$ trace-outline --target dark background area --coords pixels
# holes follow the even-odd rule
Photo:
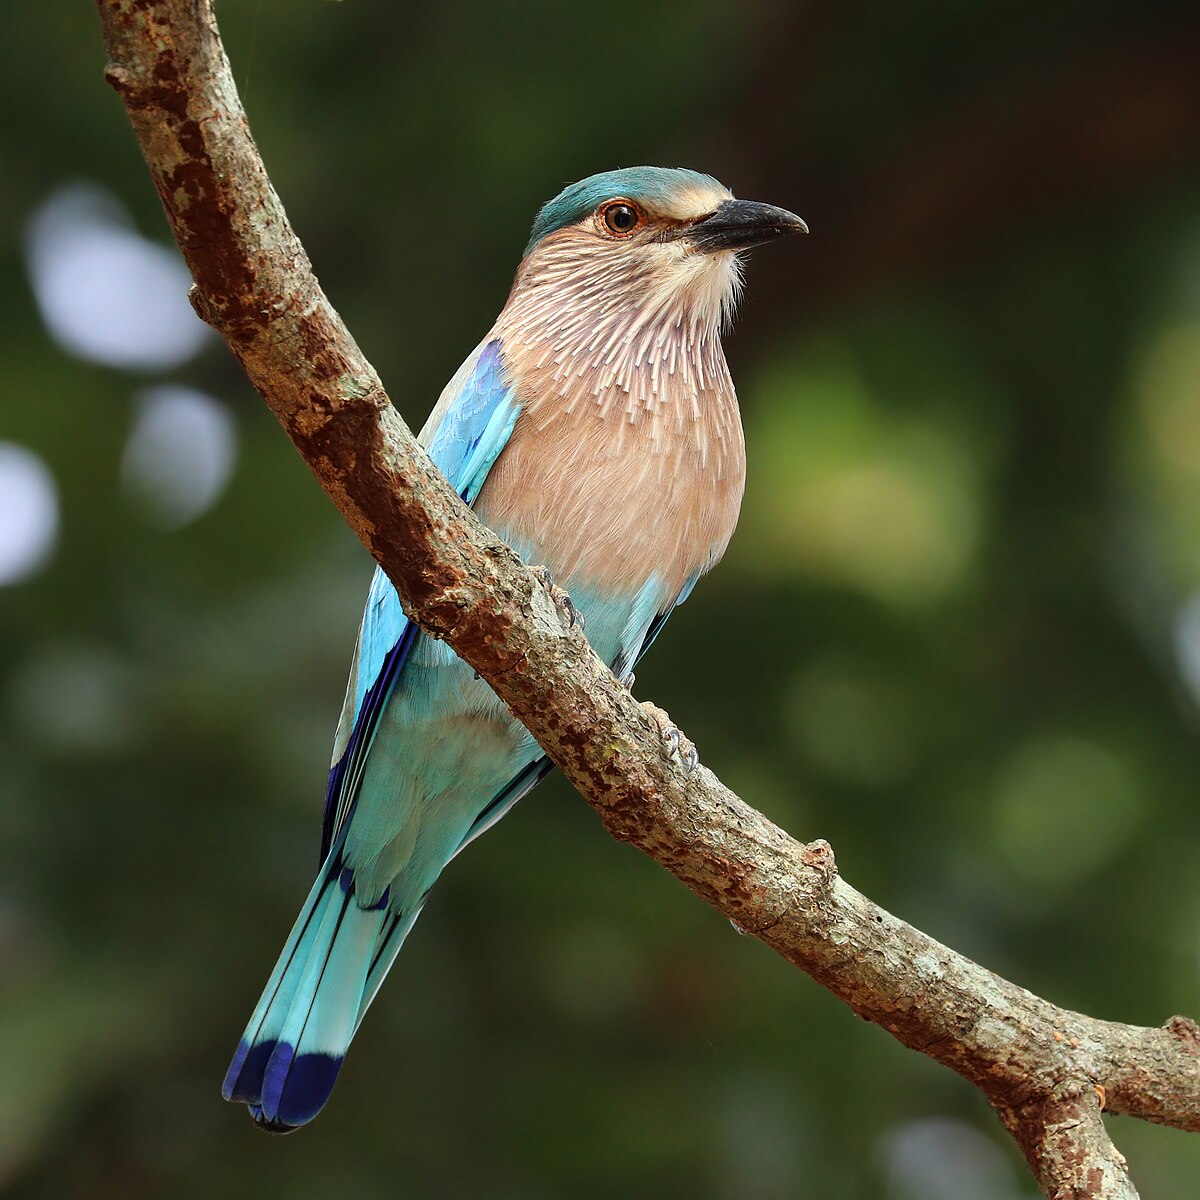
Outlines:
[[[1146,1025],[1200,1009],[1200,22],[1192,3],[667,3],[639,6],[222,0],[217,9],[258,143],[318,274],[413,426],[501,307],[536,207],[569,180],[622,164],[690,165],[808,219],[811,237],[755,254],[730,360],[743,406],[751,471],[742,522],[726,560],[679,613],[638,673],[637,693],[666,706],[721,778],[799,838],[829,837],[849,881],[943,941],[1062,1005]],[[0,808],[0,1187],[14,1197],[638,1197],[1019,1200],[1037,1192],[988,1107],[964,1082],[864,1023],[628,848],[611,843],[584,802],[555,777],[448,870],[361,1032],[331,1106],[312,1127],[286,1140],[267,1139],[217,1096],[228,1057],[314,872],[324,774],[370,564],[222,348],[191,316],[176,254],[120,105],[102,81],[103,48],[91,4],[25,4],[7,15],[0,57],[6,111],[0,144]],[[1145,1200],[1191,1200],[1200,1189],[1200,1138],[1113,1118]]]

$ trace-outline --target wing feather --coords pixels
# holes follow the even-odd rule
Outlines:
[[[388,576],[376,567],[362,619],[343,710],[336,737],[324,809],[321,856],[325,860],[352,812],[379,719],[400,678],[420,631],[408,620]],[[422,434],[432,460],[468,504],[474,503],[487,476],[510,437],[520,409],[504,371],[498,339],[483,344],[451,381]]]

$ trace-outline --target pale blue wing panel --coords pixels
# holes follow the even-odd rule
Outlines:
[[[649,649],[674,609],[685,602],[689,597],[700,577],[699,573],[686,582],[680,593],[672,603],[655,613],[637,650],[632,662],[636,663]]]
[[[399,679],[418,632],[405,615],[393,586],[379,567],[373,577],[364,612],[343,711],[336,737],[325,805],[321,854],[323,861],[345,825],[352,807],[379,717]],[[489,472],[512,433],[519,410],[515,394],[504,377],[500,341],[493,340],[485,344],[456,377],[459,388],[439,402],[440,415],[427,447],[432,460],[468,504],[473,504]]]
[[[519,410],[514,391],[505,381],[499,339],[484,345],[459,392],[446,409],[428,445],[430,457],[467,503],[473,504],[488,473],[511,435]]]
[[[653,576],[636,595],[630,607],[620,635],[617,651],[610,664],[613,672],[622,679],[647,651],[676,607],[687,599],[699,578],[698,574],[685,583],[677,596],[666,596],[657,578]]]
[[[653,576],[639,591],[631,602],[594,604],[591,597],[580,597],[590,610],[597,613],[601,628],[613,613],[619,614],[614,625],[621,622],[617,650],[609,664],[616,675],[621,678],[649,647],[673,609],[691,594],[699,575],[686,584],[677,598],[664,604],[661,585]],[[468,831],[456,853],[499,821],[553,769],[553,763],[544,755],[535,760],[483,809]],[[602,655],[608,647],[597,647]],[[602,635],[604,629],[598,628],[597,633]]]

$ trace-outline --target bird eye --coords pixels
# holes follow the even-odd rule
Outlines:
[[[626,236],[632,233],[638,226],[641,220],[639,212],[633,205],[626,201],[615,201],[607,204],[602,208],[600,214],[605,227],[612,234],[618,236]]]

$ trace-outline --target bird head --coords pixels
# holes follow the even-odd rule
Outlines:
[[[618,305],[646,310],[679,312],[684,318],[717,327],[730,316],[741,287],[740,254],[753,246],[808,229],[800,217],[772,205],[735,199],[730,191],[710,176],[682,168],[631,167],[595,175],[571,185],[542,207],[536,218],[516,286],[542,284],[569,290],[603,308]]]

